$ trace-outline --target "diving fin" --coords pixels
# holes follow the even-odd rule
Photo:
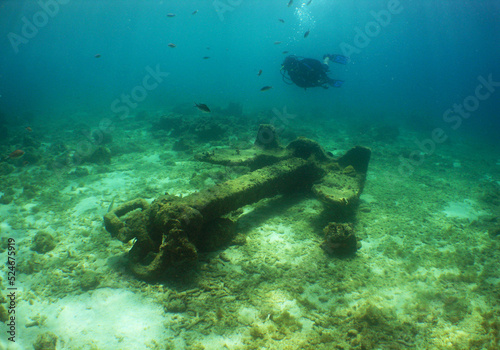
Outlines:
[[[329,82],[329,84],[330,86],[339,88],[343,85],[344,81],[340,80],[336,80],[332,79]]]
[[[336,63],[343,64],[347,64],[350,58],[342,55],[332,54],[334,55],[329,55],[327,56],[331,59],[330,60]]]

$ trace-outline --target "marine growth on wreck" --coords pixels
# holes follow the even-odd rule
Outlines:
[[[325,229],[325,240],[322,247],[327,252],[342,256],[356,253],[358,243],[351,227],[348,235],[333,235],[330,227],[350,227],[347,223],[353,219],[366,178],[371,151],[367,148],[358,146],[351,149],[343,156],[336,159],[328,155],[318,143],[306,138],[298,138],[284,147],[280,145],[275,128],[271,125],[261,125],[253,148],[245,150],[224,149],[198,155],[197,160],[230,166],[247,165],[254,171],[182,198],[166,194],[159,197],[150,204],[141,198],[131,200],[113,209],[104,216],[104,224],[110,234],[125,243],[134,239],[134,244],[129,253],[129,262],[132,273],[143,279],[151,279],[159,276],[168,268],[197,259],[199,251],[215,250],[229,243],[234,236],[233,228],[239,216],[234,212],[242,207],[279,194],[302,193],[311,193],[323,203],[325,213],[333,221]]]

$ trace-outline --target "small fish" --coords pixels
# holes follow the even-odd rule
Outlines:
[[[206,59],[210,59],[210,56],[203,56],[205,57],[201,57],[206,60]]]
[[[262,69],[260,69],[257,74],[259,77],[262,73]]]
[[[171,43],[170,44],[169,42],[168,47],[174,48],[177,46],[175,44]]]
[[[28,126],[24,128],[26,129],[25,130],[29,132],[32,132],[32,128]]]
[[[286,54],[290,52],[288,51],[283,51],[282,54]]]
[[[101,54],[97,54],[93,57],[98,58],[102,57],[101,56]]]
[[[19,149],[14,151],[4,158],[5,159],[17,159],[22,157],[25,153],[25,152]]]
[[[167,17],[170,17],[171,18],[176,16],[176,14],[170,13],[169,14],[168,12]]]
[[[115,200],[116,199],[118,195],[115,195],[112,199],[110,205],[108,207],[107,212],[109,213],[113,208]]]
[[[282,19],[278,19],[281,23],[285,23],[286,22]]]
[[[287,7],[288,7],[292,6],[293,2],[293,0],[290,0],[288,3]]]
[[[307,6],[311,4],[312,0],[309,0],[306,4]]]
[[[281,44],[281,41],[275,41],[274,44],[277,45]]]
[[[192,15],[196,15],[194,14],[198,13],[198,10],[194,10],[196,11],[192,12]]]
[[[210,113],[211,111],[207,105],[205,104],[199,104],[195,103],[195,107],[199,109],[200,111]]]
[[[272,89],[272,86],[265,86],[261,88],[260,91],[266,91]]]
[[[310,32],[310,30],[307,30],[304,34],[304,38],[307,38]]]

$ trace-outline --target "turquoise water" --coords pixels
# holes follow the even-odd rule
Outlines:
[[[108,1],[48,1],[44,11],[37,1],[3,1],[0,10],[1,22],[0,109],[9,119],[24,112],[32,112],[44,119],[63,117],[71,109],[110,112],[112,102],[138,85],[147,73],[146,67],[158,67],[169,75],[140,102],[140,108],[168,108],[179,103],[201,101],[213,106],[224,106],[230,101],[240,102],[246,111],[252,112],[286,105],[296,111],[317,113],[330,118],[392,119],[401,121],[413,114],[431,124],[443,124],[442,116],[446,109],[474,93],[479,77],[492,75],[494,81],[500,81],[498,62],[500,56],[498,15],[500,10],[498,2],[444,1],[438,3],[411,1],[364,1],[348,4],[338,1],[314,0],[309,4],[297,0],[288,8],[286,1],[122,1],[118,4]],[[283,84],[279,70],[284,57],[283,51],[320,60],[325,53],[347,53],[351,60],[347,66],[332,66],[331,77],[347,81],[341,89],[311,89],[307,91]],[[472,126],[481,134],[491,134],[491,126],[498,127],[498,97],[481,102],[467,123],[469,133]],[[274,87],[263,94],[258,90],[266,84]],[[308,29],[311,34],[306,38],[302,37]],[[175,48],[167,47],[174,42]]]
[[[499,139],[500,81],[500,1],[444,1],[222,0],[192,1],[2,0],[0,10],[0,349],[154,349],[158,350],[351,349],[499,349],[500,173]],[[321,61],[325,53],[349,56],[347,65],[330,63],[329,77],[344,81],[342,88],[300,87],[284,82],[280,69],[285,56],[294,55]],[[265,150],[265,157],[252,158],[263,150],[254,146],[260,124],[274,124],[282,146],[303,135],[316,142],[296,140],[288,150]],[[15,274],[15,326],[5,323],[10,304],[7,281],[13,268]],[[219,199],[218,195],[248,187],[256,188],[249,197]],[[6,264],[12,246],[15,250],[15,266]],[[235,226],[216,216],[229,212]],[[186,204],[172,209],[170,203]]]

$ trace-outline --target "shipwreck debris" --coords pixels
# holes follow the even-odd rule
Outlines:
[[[316,141],[305,138],[298,138],[285,147],[280,146],[276,131],[272,125],[261,125],[254,147],[248,150],[219,150],[197,156],[197,160],[224,165],[245,165],[250,167],[253,171],[237,178],[216,185],[208,189],[181,198],[167,194],[158,198],[149,205],[144,199],[136,199],[116,207],[104,216],[105,229],[121,241],[125,243],[135,238],[135,243],[129,253],[130,268],[139,278],[152,279],[162,274],[166,269],[188,261],[196,261],[199,251],[213,250],[227,243],[234,237],[232,228],[237,219],[236,211],[243,206],[254,203],[262,199],[293,192],[311,192],[324,203],[333,220],[339,222],[348,220],[354,216],[364,184],[370,156],[370,149],[357,146],[338,159],[331,158]],[[351,235],[346,236],[348,246],[351,250],[356,247],[356,239],[351,229]]]

